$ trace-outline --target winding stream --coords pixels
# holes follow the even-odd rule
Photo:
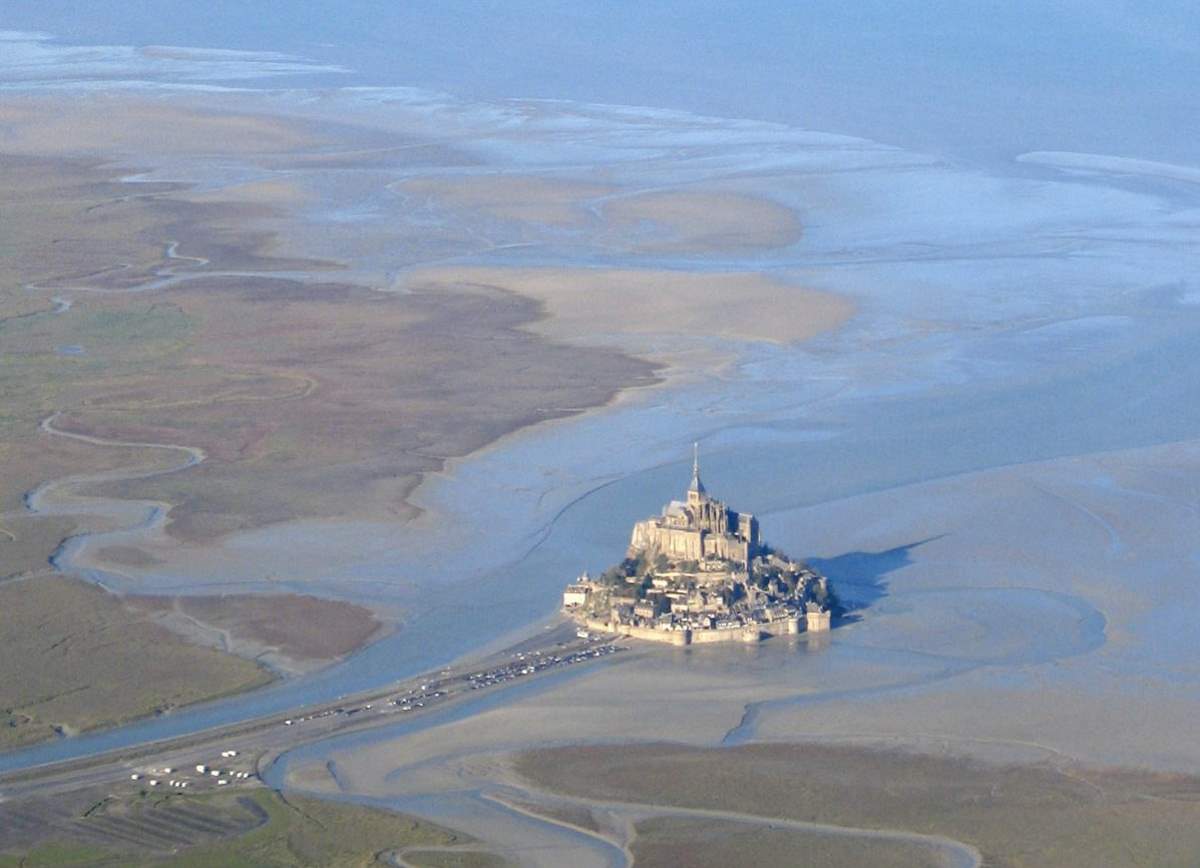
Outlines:
[[[153,477],[177,472],[197,465],[206,459],[204,451],[195,447],[134,441],[113,440],[62,430],[54,425],[62,413],[56,412],[42,421],[40,428],[46,434],[100,446],[182,453],[184,460],[159,468],[126,468],[91,474],[78,474],[42,484],[28,492],[24,499],[27,508],[32,514],[87,516],[115,526],[105,531],[82,532],[66,540],[51,557],[51,567],[70,572],[74,556],[81,546],[90,541],[102,540],[107,533],[123,533],[136,530],[149,531],[161,528],[165,523],[170,504],[146,501],[140,502],[79,494],[77,490],[88,485]],[[97,583],[105,585],[101,577],[92,576]]]
[[[552,803],[574,805],[601,811],[623,821],[627,829],[623,842],[613,841],[614,845],[621,844],[624,860],[617,864],[623,867],[633,864],[631,845],[637,836],[632,827],[635,823],[654,818],[675,817],[688,819],[719,820],[770,828],[784,828],[812,834],[841,838],[874,840],[914,845],[926,850],[941,865],[951,868],[981,868],[984,859],[978,849],[966,843],[942,836],[896,830],[864,828],[803,821],[740,812],[676,807],[641,803],[600,800],[561,796],[540,791],[516,789],[510,793],[525,798],[533,797]],[[547,823],[575,828],[547,817],[537,817]],[[494,794],[483,797],[495,801],[510,795],[507,791],[503,796]],[[536,816],[527,811],[520,812],[528,816]]]

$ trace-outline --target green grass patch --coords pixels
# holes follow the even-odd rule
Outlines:
[[[128,855],[83,845],[51,843],[38,848],[23,856],[0,856],[0,868],[60,868],[104,868],[128,864]]]
[[[254,831],[234,839],[196,848],[165,863],[180,868],[204,868],[214,865],[242,868],[270,868],[274,866],[360,866],[374,863],[377,855],[386,851],[420,845],[440,846],[461,843],[464,839],[449,831],[402,816],[366,807],[326,802],[302,797],[283,798],[272,791],[258,789],[252,797],[269,815],[268,822]],[[160,864],[150,860],[145,865]]]
[[[123,722],[163,710],[260,686],[272,680],[270,674],[255,663],[211,649],[193,646],[99,588],[59,576],[45,576],[0,585],[0,716],[0,748],[9,748],[54,737],[56,725],[70,731],[83,731]]]
[[[477,850],[464,849],[455,851],[409,850],[403,854],[404,861],[418,868],[502,868],[510,863],[494,854]]]
[[[154,798],[142,794],[107,803],[103,809],[63,830],[47,831],[48,838],[24,853],[0,855],[0,868],[24,868],[122,865],[137,868],[166,865],[175,868],[292,868],[308,866],[327,868],[354,868],[376,864],[387,853],[424,848],[467,847],[455,852],[427,851],[432,861],[418,864],[466,868],[500,868],[506,862],[479,848],[473,840],[449,830],[410,817],[365,806],[322,801],[306,797],[284,797],[272,790],[258,788],[248,791]],[[174,846],[154,837],[153,830],[162,828],[171,811],[182,807],[212,828],[254,828],[208,836],[208,840]],[[89,824],[103,824],[118,818],[129,845],[88,846],[74,839],[89,834]],[[143,847],[136,843],[144,824],[148,836]]]
[[[1142,866],[1194,868],[1200,848],[1200,777],[1040,765],[996,765],[962,759],[828,744],[764,744],[715,749],[662,745],[550,749],[524,754],[517,770],[544,788],[590,798],[731,811],[850,827],[940,835],[977,846],[990,868],[1034,868],[1038,866]]]

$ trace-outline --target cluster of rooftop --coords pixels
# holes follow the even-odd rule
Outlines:
[[[790,559],[761,542],[758,523],[753,515],[736,512],[708,494],[700,479],[698,452],[694,455],[692,479],[685,500],[668,503],[660,515],[635,523],[625,560],[593,579],[586,573],[564,590],[563,608],[585,628],[680,645],[721,641],[754,642],[770,635],[828,631],[836,599],[829,581],[804,564]]]

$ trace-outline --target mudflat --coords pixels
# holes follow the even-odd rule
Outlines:
[[[707,191],[680,189],[639,193],[635,195],[616,197],[602,206],[605,216],[619,227],[642,229],[643,235],[633,244],[638,251],[661,253],[709,253],[719,251],[747,251],[785,247],[800,240],[803,226],[795,212],[777,203],[761,198],[724,191]]]
[[[702,254],[748,252],[786,247],[800,239],[803,227],[795,211],[771,200],[735,190],[685,188],[642,190],[588,178],[545,177],[517,174],[480,173],[416,178],[395,184],[391,188],[411,205],[464,221],[490,220],[506,223],[510,229],[524,226],[532,239],[546,226],[581,241],[641,254]]]
[[[431,177],[411,179],[393,185],[391,189],[407,199],[448,211],[468,209],[495,219],[527,223],[539,223],[559,227],[583,228],[597,222],[596,217],[586,206],[591,201],[611,194],[616,188],[611,185],[516,175],[482,174],[478,175]]]
[[[4,123],[0,152],[45,156],[63,156],[89,152],[112,154],[144,153],[148,150],[168,154],[206,154],[210,153],[273,154],[321,145],[324,139],[310,128],[286,119],[230,111],[206,110],[180,105],[176,101],[156,100],[113,92],[106,93],[90,92],[86,98],[35,94],[9,94],[0,105],[0,122]]]
[[[603,349],[558,346],[524,328],[543,315],[535,302],[496,290],[399,295],[323,277],[337,264],[275,254],[276,240],[263,224],[308,201],[308,194],[283,181],[231,185],[230,190],[191,194],[183,185],[120,181],[129,172],[91,156],[33,157],[64,123],[77,153],[124,155],[125,140],[105,132],[104,111],[139,121],[146,160],[181,149],[189,154],[219,152],[228,141],[235,155],[287,160],[328,139],[292,121],[115,99],[92,109],[72,101],[59,113],[45,97],[7,102],[9,156],[0,154],[0,186],[6,217],[0,310],[3,357],[3,508],[19,512],[21,492],[55,477],[145,463],[161,454],[64,442],[37,430],[42,419],[61,410],[63,430],[113,442],[177,443],[206,450],[206,464],[152,485],[128,486],[119,496],[148,496],[172,506],[168,532],[181,539],[206,540],[236,530],[293,519],[355,514],[404,519],[414,514],[404,499],[422,476],[516,428],[605,403],[622,387],[652,382],[653,366]],[[266,277],[280,271],[312,273],[315,279]]]
[[[516,428],[569,414],[611,400],[619,385],[653,381],[653,366],[601,348],[575,348],[547,342],[521,327],[538,316],[535,302],[499,292],[380,293],[349,284],[267,278],[199,277],[130,306],[134,309],[168,311],[187,327],[186,345],[159,369],[145,372],[65,413],[58,426],[75,433],[111,440],[186,444],[205,450],[207,461],[185,472],[106,486],[105,492],[119,497],[162,501],[172,505],[169,535],[194,541],[290,519],[359,516],[405,518],[415,514],[405,498],[425,473],[439,470],[448,458],[467,454]]]

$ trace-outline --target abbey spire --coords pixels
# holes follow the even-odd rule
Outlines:
[[[700,477],[698,450],[698,443],[693,442],[693,472],[691,482],[689,488],[689,492],[695,492],[701,494],[705,493],[705,489]]]

